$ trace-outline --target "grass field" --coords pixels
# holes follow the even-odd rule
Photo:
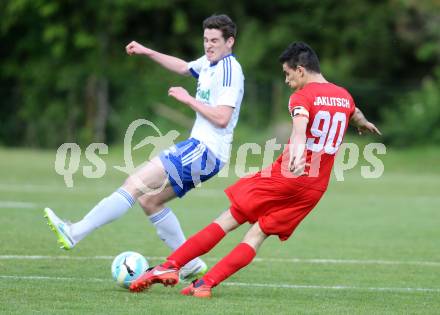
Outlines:
[[[275,238],[266,241],[253,264],[236,274],[216,289],[212,300],[200,300],[179,295],[179,289],[155,287],[147,293],[133,294],[116,286],[110,276],[111,259],[122,251],[131,250],[142,252],[153,265],[169,253],[138,206],[121,219],[96,231],[69,253],[57,249],[55,239],[42,217],[44,206],[50,206],[62,217],[78,220],[98,201],[120,185],[124,176],[109,166],[123,164],[120,154],[111,154],[105,158],[108,170],[106,177],[99,179],[85,179],[80,172],[74,176],[74,188],[66,188],[62,178],[54,172],[55,151],[8,150],[0,148],[0,313],[42,313],[78,313],[227,314],[440,314],[440,179],[439,148],[422,148],[404,151],[388,150],[388,155],[384,156],[385,174],[379,179],[364,180],[360,175],[360,164],[345,175],[345,182],[333,181],[325,197],[315,210],[303,222],[289,241],[281,243]],[[221,190],[235,178],[215,178],[181,200],[174,201],[170,205],[178,216],[187,235],[195,233],[229,205]],[[205,257],[208,264],[212,265],[218,258],[224,255],[240,240],[248,227],[244,226],[223,240],[221,244]]]

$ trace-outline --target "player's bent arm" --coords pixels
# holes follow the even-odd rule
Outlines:
[[[381,133],[377,127],[372,123],[368,121],[360,109],[356,107],[354,112],[350,119],[350,124],[354,126],[358,129],[359,134],[361,134],[364,132],[368,131],[375,134],[381,135]]]
[[[305,166],[305,156],[306,134],[306,130],[308,122],[308,118],[304,116],[297,116],[293,118],[292,131],[290,138],[289,153],[289,169],[296,175],[300,175],[303,173]]]
[[[152,49],[146,47],[134,41],[133,41],[126,46],[126,52],[130,55],[136,54],[139,55],[144,55],[148,57],[165,68],[171,71],[181,75],[190,75],[188,68],[188,63],[185,61],[179,58],[161,53]]]
[[[219,105],[212,107],[205,104],[195,99],[193,99],[188,105],[203,116],[213,124],[217,127],[222,128],[226,128],[232,116],[234,109],[233,107],[226,105]]]
[[[168,92],[169,96],[171,96],[190,107],[195,111],[199,113],[216,126],[220,128],[225,128],[228,124],[231,118],[234,108],[230,106],[224,105],[218,105],[213,107],[209,106],[193,97],[182,87],[171,87]]]

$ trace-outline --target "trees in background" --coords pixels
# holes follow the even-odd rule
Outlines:
[[[388,126],[388,141],[398,143],[411,132],[410,116],[417,106],[430,118],[436,107],[438,96],[439,77],[434,75],[440,66],[439,5],[432,1],[418,2],[409,0],[367,1],[336,1],[332,0],[312,1],[225,1],[215,4],[199,0],[190,1],[156,0],[141,1],[127,0],[88,2],[47,0],[10,0],[0,4],[0,143],[7,145],[24,145],[54,147],[65,141],[81,142],[122,140],[120,133],[133,119],[144,117],[156,120],[161,119],[155,108],[156,103],[166,103],[185,114],[192,115],[190,110],[168,99],[166,92],[171,85],[184,85],[191,91],[195,88],[190,78],[182,78],[164,71],[144,58],[127,56],[123,48],[131,40],[135,39],[161,51],[189,60],[203,54],[201,26],[203,19],[213,13],[227,13],[237,22],[239,31],[235,52],[243,66],[246,78],[246,91],[240,124],[247,124],[251,128],[276,122],[284,111],[289,90],[283,87],[283,78],[277,58],[289,42],[300,40],[310,43],[320,55],[323,71],[330,80],[348,87],[360,105],[368,115]],[[438,119],[422,121],[431,124],[428,129],[438,133]],[[414,106],[418,99],[422,105]],[[430,131],[423,135],[429,139]]]

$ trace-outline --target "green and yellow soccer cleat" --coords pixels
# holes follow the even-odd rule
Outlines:
[[[64,221],[57,217],[55,213],[49,208],[44,208],[44,216],[47,220],[47,223],[51,229],[57,237],[61,249],[69,250],[73,248],[76,244],[76,243],[70,233],[70,224]]]
[[[199,259],[199,263],[192,268],[190,269],[185,266],[181,268],[179,275],[181,281],[184,282],[190,282],[196,279],[200,278],[207,272],[208,268],[206,264],[203,260]]]

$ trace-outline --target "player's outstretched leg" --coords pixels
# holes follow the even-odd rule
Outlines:
[[[121,187],[109,196],[101,200],[83,219],[76,223],[69,223],[58,218],[53,211],[48,208],[45,209],[44,214],[48,221],[48,224],[55,233],[57,237],[62,249],[70,250],[75,247],[76,244],[93,231],[105,224],[113,221],[125,214],[135,203],[135,197],[125,189]]]
[[[64,249],[71,249],[84,238],[98,228],[115,220],[124,215],[133,206],[137,199],[142,193],[140,189],[159,189],[167,179],[161,163],[158,156],[138,170],[137,172],[128,177],[123,186],[118,189],[110,195],[104,198],[92,209],[87,214],[83,219],[75,223],[69,225],[68,223],[61,220],[51,211],[44,214],[47,216],[49,224],[55,232]]]

